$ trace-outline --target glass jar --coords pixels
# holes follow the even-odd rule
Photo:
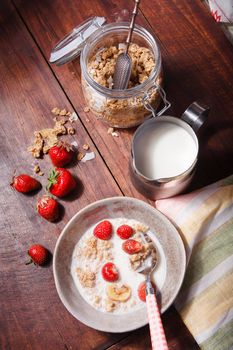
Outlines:
[[[151,116],[151,113],[159,115],[163,113],[170,105],[166,98],[165,92],[162,88],[163,79],[162,70],[160,49],[155,39],[147,30],[140,26],[135,26],[132,38],[132,43],[149,49],[153,54],[155,61],[155,66],[147,80],[136,86],[125,90],[116,90],[105,87],[97,83],[88,72],[88,64],[93,56],[98,52],[108,47],[113,46],[119,47],[119,44],[125,43],[127,37],[129,25],[128,23],[112,23],[103,26],[93,33],[87,40],[81,54],[82,88],[85,99],[88,106],[95,116],[108,124],[109,126],[117,128],[129,128],[140,124]],[[160,113],[155,113],[162,98],[165,105]]]

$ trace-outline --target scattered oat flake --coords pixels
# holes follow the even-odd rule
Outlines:
[[[113,137],[119,137],[119,133],[114,131],[114,132],[111,133]]]
[[[66,116],[71,116],[71,112],[69,111],[67,111]]]
[[[74,135],[75,133],[75,129],[71,127],[67,127],[69,128],[67,130],[69,135]]]
[[[93,152],[87,152],[83,158],[82,157],[81,162],[85,162],[91,160],[95,158],[95,153]]]
[[[114,128],[110,127],[110,129],[109,127],[107,133],[110,134],[112,134],[114,132]]]
[[[27,150],[27,151],[33,155],[33,157],[38,158],[40,157],[42,149],[43,149],[43,144],[44,142],[42,137],[39,132],[38,134],[35,135],[35,137],[33,145],[28,147]]]
[[[83,110],[86,114],[87,113],[90,111],[90,108],[86,106],[86,107],[83,108]]]
[[[35,173],[39,173],[40,172],[40,168],[38,164],[34,166],[33,171]]]
[[[60,113],[60,109],[56,107],[54,108],[53,108],[51,112],[56,115],[59,115]]]
[[[89,148],[90,148],[88,144],[85,144],[82,146],[84,150],[89,150]]]
[[[68,110],[64,109],[60,111],[60,115],[63,116],[65,116],[67,112],[67,111]]]
[[[37,164],[36,163],[33,169],[33,171],[34,173],[40,175],[38,176],[43,176],[44,174],[44,172],[42,172],[39,165]]]
[[[78,120],[78,116],[77,116],[76,112],[74,112],[70,115],[69,120],[71,123],[74,121]]]
[[[84,158],[84,154],[80,152],[79,152],[77,156],[77,160],[80,161]]]
[[[58,122],[62,125],[63,125],[67,123],[67,120],[66,119],[62,119]]]

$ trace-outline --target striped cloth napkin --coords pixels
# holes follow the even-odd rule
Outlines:
[[[180,314],[184,322],[196,340],[202,350],[228,350],[233,349],[233,175],[229,177],[195,192],[189,194],[156,201],[156,207],[163,213],[173,222],[180,232],[185,244],[188,264],[184,281],[180,292],[175,302],[175,306]]]

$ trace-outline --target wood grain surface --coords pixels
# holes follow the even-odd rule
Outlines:
[[[208,120],[200,132],[200,153],[198,170],[191,186],[188,190],[206,185],[232,173],[233,169],[232,156],[232,128],[233,88],[232,84],[233,68],[233,53],[232,46],[223,33],[221,29],[214,21],[204,5],[199,1],[188,0],[184,1],[174,0],[156,1],[152,7],[150,0],[142,0],[140,7],[142,12],[136,21],[145,26],[149,24],[157,37],[161,46],[165,80],[165,87],[168,98],[172,104],[168,114],[178,116],[195,100],[200,100],[211,106],[211,112]],[[124,0],[120,2],[115,0],[93,1],[89,0],[68,2],[60,0],[37,2],[14,0],[18,10],[43,53],[44,57],[48,60],[52,48],[62,37],[85,19],[93,15],[104,15],[110,22],[117,18],[122,9],[132,10],[132,1]],[[83,111],[84,101],[80,81],[80,68],[79,58],[61,67],[50,65],[52,69],[78,113],[85,126],[104,158],[113,175],[123,191],[125,195],[141,197],[132,186],[129,181],[128,162],[131,140],[134,130],[122,130],[119,138],[106,137],[107,127],[90,114],[86,115]]]
[[[106,16],[109,22],[115,20],[123,9],[132,10],[133,1],[123,0],[45,0],[41,1],[21,0],[1,0],[0,5],[0,160],[1,171],[0,192],[0,264],[1,268],[0,290],[1,296],[0,349],[55,349],[102,350],[107,349],[142,350],[151,348],[148,327],[126,334],[109,334],[96,331],[81,324],[68,313],[58,298],[53,281],[52,266],[45,268],[24,265],[27,249],[31,243],[39,242],[45,245],[53,252],[56,241],[63,227],[78,210],[97,199],[119,195],[129,195],[148,201],[134,189],[129,179],[128,164],[132,136],[135,130],[120,130],[120,138],[115,138],[107,133],[108,127],[99,121],[90,113],[84,113],[85,104],[81,89],[79,59],[60,67],[48,63],[50,52],[55,43],[86,18],[95,15]],[[142,0],[138,22],[154,31],[161,45],[167,95],[172,104],[169,114],[179,116],[192,101],[200,99],[211,106],[211,112],[208,120],[200,133],[200,153],[198,169],[192,184],[188,190],[210,183],[232,173],[233,169],[233,88],[232,84],[233,70],[233,49],[218,25],[213,20],[204,5],[199,0],[160,0],[156,1]],[[50,111],[55,106],[78,112],[79,120],[75,123],[76,135],[69,138],[82,144],[88,143],[97,157],[92,161],[75,165],[70,169],[79,181],[79,189],[73,197],[61,202],[63,209],[63,218],[56,224],[47,223],[35,213],[35,204],[38,194],[26,196],[13,191],[9,184],[14,171],[32,173],[34,159],[26,150],[33,140],[33,131],[53,125],[53,117]],[[170,350],[199,349],[175,310],[172,306],[163,316],[164,323]],[[42,169],[46,174],[51,165],[46,156],[40,163]],[[39,178],[45,186],[47,180],[45,176]]]
[[[1,72],[0,92],[1,96],[0,114],[1,118],[1,184],[0,196],[1,238],[1,325],[1,349],[62,349],[66,348],[81,349],[103,348],[126,336],[124,334],[112,335],[95,331],[77,322],[65,309],[58,297],[55,289],[52,272],[52,265],[48,268],[37,268],[32,265],[26,267],[27,255],[27,250],[32,243],[40,242],[53,251],[57,238],[65,223],[80,209],[88,204],[101,198],[121,195],[121,192],[85,131],[79,120],[75,123],[77,134],[72,138],[82,143],[88,143],[96,155],[95,159],[86,163],[80,163],[70,170],[78,179],[80,190],[75,194],[75,198],[69,198],[65,201],[60,201],[65,208],[62,221],[57,224],[48,223],[36,214],[35,206],[37,195],[25,195],[15,192],[9,185],[14,171],[32,173],[32,164],[34,160],[26,150],[33,139],[33,131],[53,125],[51,110],[54,106],[60,106],[72,110],[70,104],[15,10],[10,6],[1,2],[0,52],[1,58],[0,68]],[[42,169],[46,174],[51,165],[46,156],[40,163]],[[80,342],[80,333],[85,340],[77,347],[77,338]],[[46,185],[46,176],[39,179]]]

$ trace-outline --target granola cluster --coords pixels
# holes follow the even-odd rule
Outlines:
[[[82,82],[83,92],[89,107],[96,116],[109,124],[110,126],[120,128],[126,128],[140,124],[150,113],[144,106],[142,99],[144,97],[144,93],[136,94],[132,97],[115,99],[104,96],[99,93],[82,78]],[[107,47],[93,55],[89,61],[88,66],[88,72],[95,82],[107,88],[112,89],[113,87],[113,76],[118,55],[124,51],[124,44],[120,44],[117,46],[113,46]],[[152,53],[148,48],[142,47],[136,44],[131,44],[129,47],[129,54],[132,60],[132,70],[129,83],[128,88],[136,87],[146,81],[151,74],[156,64],[155,59]],[[160,97],[156,90],[154,90],[149,97],[149,103],[156,109],[160,101]],[[158,85],[162,85],[162,74],[160,73],[156,81]]]
[[[54,116],[53,121],[54,119],[55,124],[53,128],[45,128],[34,132],[35,137],[32,145],[27,148],[27,151],[32,154],[33,158],[39,158],[43,155],[47,153],[50,149],[58,143],[58,137],[62,135],[75,135],[75,128],[65,125],[68,121],[72,123],[77,120],[77,116],[75,112],[71,113],[65,109],[61,109],[55,106],[51,111]],[[34,170],[35,173],[39,173],[38,166]],[[62,119],[57,119],[60,118]]]
[[[95,237],[89,237],[84,243],[84,247],[78,251],[78,254],[82,254],[85,258],[90,259],[97,259],[98,261],[102,261],[103,259],[108,260],[112,260],[113,258],[112,254],[110,250],[112,247],[112,243],[108,241],[102,241],[98,239]]]
[[[132,254],[129,259],[130,259],[130,263],[133,270],[135,270],[139,268],[143,263],[146,258],[150,255],[152,256],[152,258],[156,260],[157,258],[157,253],[152,242],[150,242],[144,243],[142,239],[141,234],[135,234],[134,237],[134,239],[142,244],[142,250],[139,252],[135,254]]]
[[[67,129],[64,124],[66,123],[66,121],[62,119],[63,120],[56,121],[54,127],[52,128],[46,128],[39,131],[34,132],[34,134],[35,138],[32,146],[28,147],[28,152],[29,152],[34,156],[32,157],[39,158],[41,155],[41,153],[46,154],[49,150],[51,148],[55,145],[57,144],[59,135],[63,135],[67,134]]]
[[[95,285],[96,278],[96,274],[93,271],[81,269],[82,268],[77,268],[76,270],[79,280],[83,287],[89,288],[93,288]]]

